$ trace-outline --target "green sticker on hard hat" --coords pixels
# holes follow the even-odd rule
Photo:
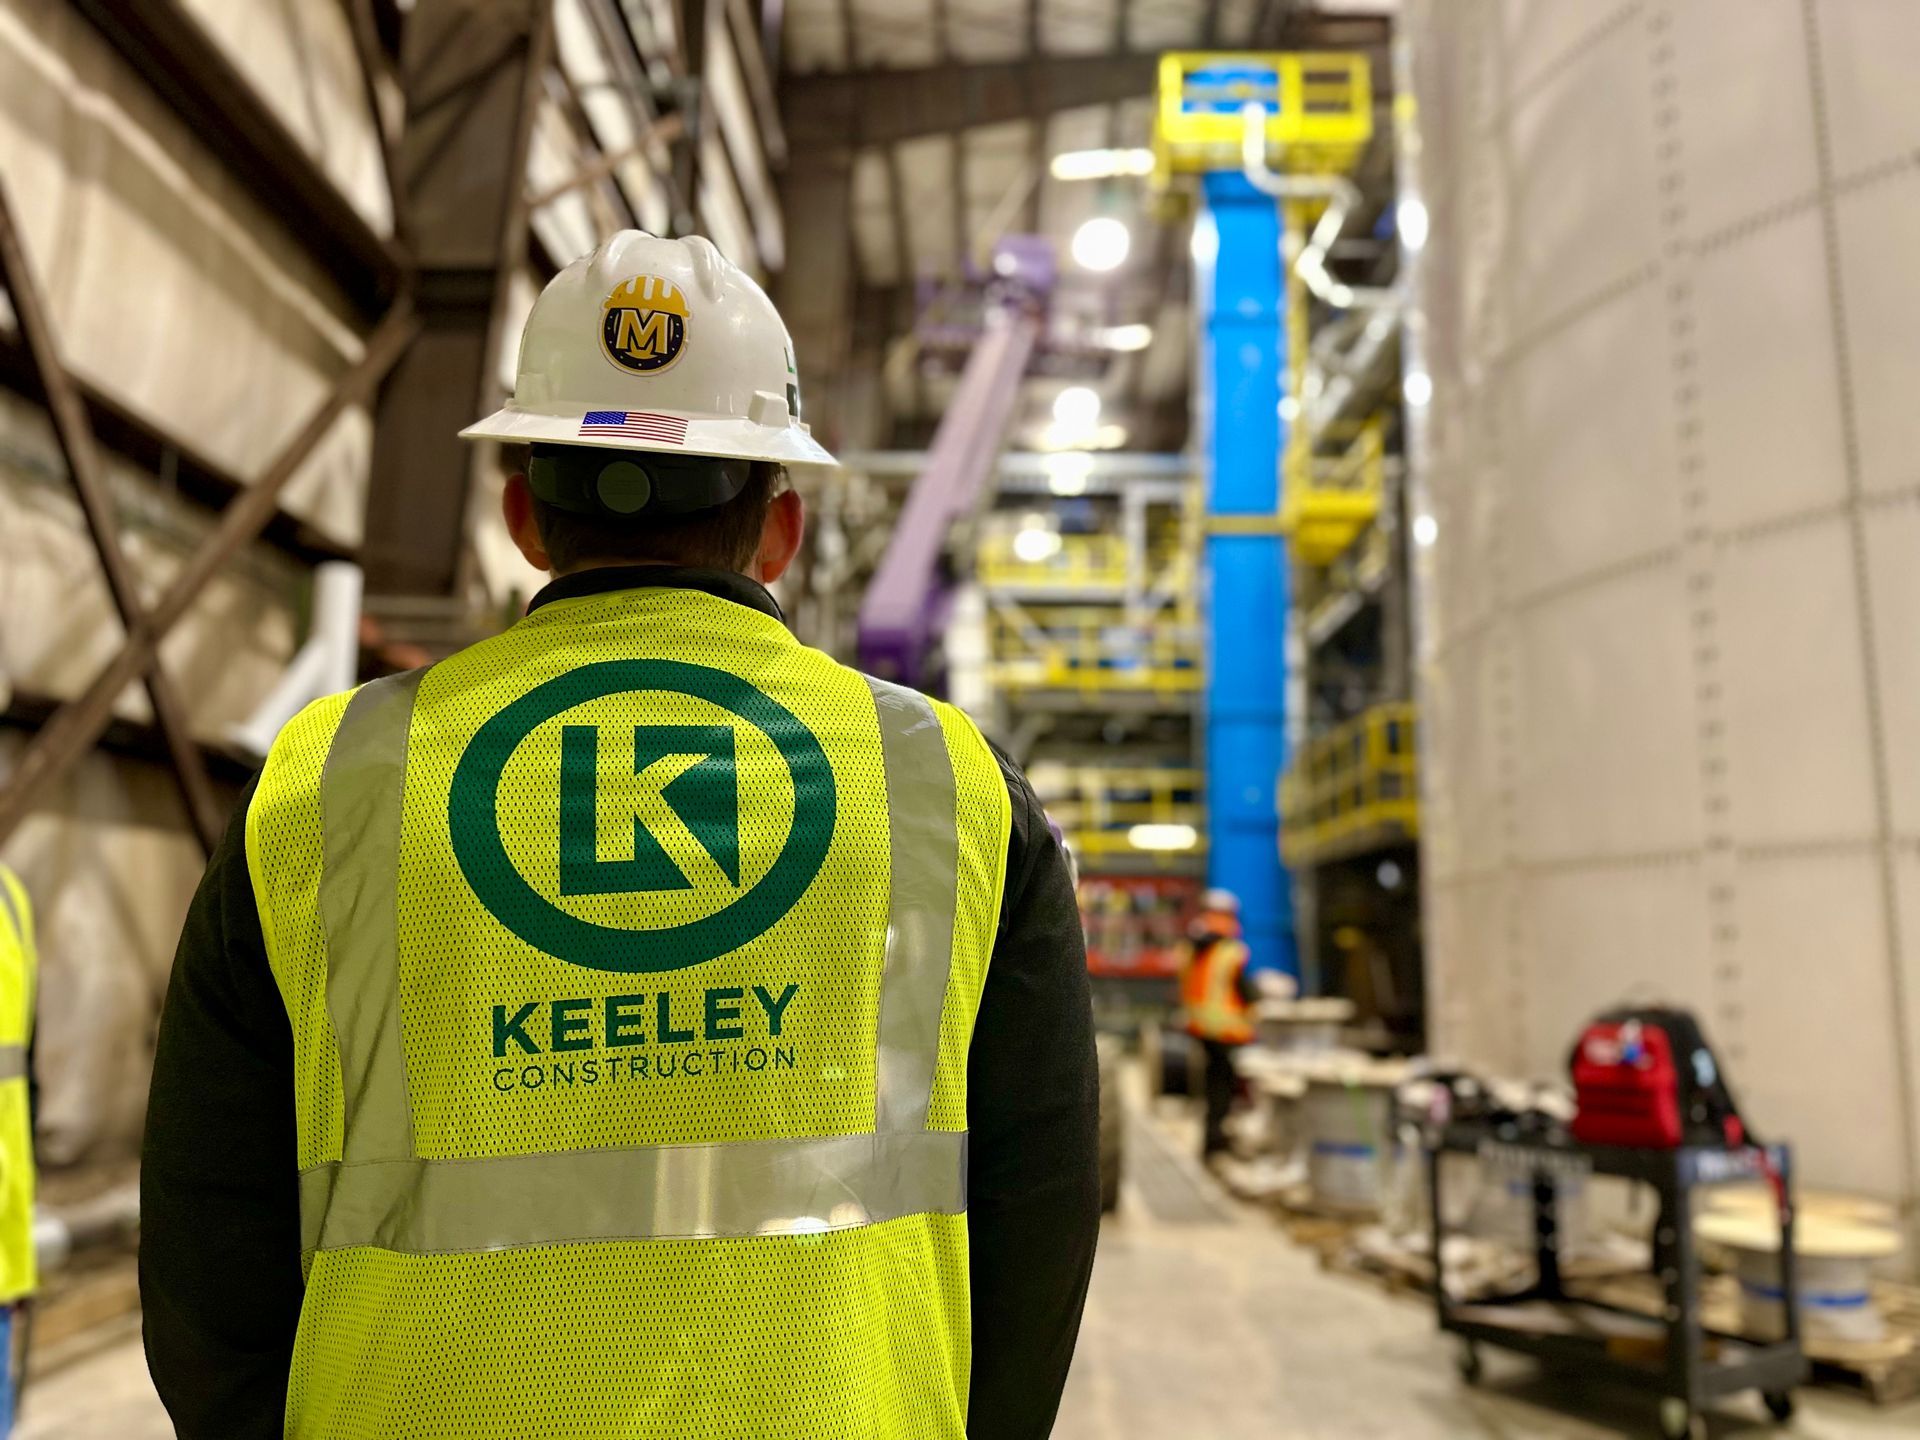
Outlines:
[[[657,374],[672,365],[684,351],[690,314],[684,294],[667,279],[649,275],[637,275],[617,286],[603,303],[602,338],[604,352],[613,363],[628,371],[641,374]]]
[[[501,923],[527,943],[571,964],[606,972],[651,973],[688,968],[737,949],[775,925],[802,896],[822,866],[834,831],[837,800],[830,763],[816,737],[791,711],[736,675],[708,667],[668,660],[621,660],[589,664],[542,683],[489,718],[476,732],[455,767],[447,817],[455,857],[477,898]],[[761,805],[750,856],[742,843],[740,768],[747,747],[776,751],[791,783],[791,814],[783,837],[775,833],[785,805]],[[635,928],[605,923],[579,911],[599,900],[637,897],[693,911],[677,923]],[[697,723],[659,723],[632,715],[610,725],[604,700],[644,692],[656,694],[647,716],[698,711],[719,717]],[[557,832],[546,832],[539,821],[503,835],[500,818],[503,799],[537,817],[557,815]],[[557,767],[526,744],[545,725],[583,707],[596,707],[542,733],[540,743],[560,746]],[[632,770],[614,770],[631,736]],[[551,798],[526,792],[558,784]],[[770,790],[756,775],[756,801]],[[544,895],[529,870],[557,893]]]

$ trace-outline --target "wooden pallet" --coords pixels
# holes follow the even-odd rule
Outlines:
[[[1816,1382],[1857,1391],[1878,1405],[1896,1405],[1920,1397],[1920,1289],[1884,1281],[1874,1287],[1875,1300],[1886,1319],[1887,1335],[1872,1343],[1853,1343],[1811,1338],[1804,1345]],[[1568,1286],[1575,1294],[1656,1318],[1664,1313],[1665,1299],[1659,1282],[1651,1275],[1635,1274]],[[1743,1333],[1738,1285],[1730,1276],[1716,1275],[1703,1279],[1703,1324],[1709,1329],[1735,1335]]]

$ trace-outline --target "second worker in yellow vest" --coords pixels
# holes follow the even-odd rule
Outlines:
[[[36,1163],[34,1155],[30,1061],[38,967],[32,913],[24,885],[6,866],[0,864],[0,1438],[11,1433],[20,1377],[13,1373],[14,1329],[18,1308],[37,1288],[37,1267],[33,1233]]]
[[[800,546],[802,515],[781,464],[831,461],[800,424],[789,338],[763,293],[707,243],[627,233],[564,270],[532,312],[513,403],[468,433],[527,447],[505,494],[506,524],[528,561],[555,576],[514,628],[435,664],[310,706],[285,729],[194,903],[163,1021],[145,1153],[143,1275],[151,1369],[181,1436],[390,1437],[1035,1440],[1049,1432],[1071,1353],[1097,1230],[1096,1077],[1083,950],[1065,860],[1024,780],[953,707],[849,669],[794,640],[769,592]]]

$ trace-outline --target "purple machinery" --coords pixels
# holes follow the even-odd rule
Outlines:
[[[967,358],[951,404],[939,423],[928,451],[926,467],[915,480],[897,520],[894,533],[864,597],[857,622],[860,667],[879,677],[923,687],[938,679],[937,642],[949,604],[949,580],[943,564],[948,533],[957,522],[971,515],[999,458],[1024,377],[1041,333],[1045,300],[1053,287],[1057,268],[1051,243],[1038,236],[1011,236],[996,245],[980,330]]]

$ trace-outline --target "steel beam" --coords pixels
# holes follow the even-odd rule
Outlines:
[[[415,254],[422,338],[399,363],[377,403],[363,558],[370,594],[452,595],[461,582],[475,453],[456,434],[498,400],[497,366],[508,283],[528,259],[526,160],[533,116],[551,45],[547,0],[419,0],[408,21],[401,64],[408,116],[402,144],[402,185],[410,207],[405,226]]]
[[[23,342],[31,360],[114,607],[124,629],[131,634],[143,619],[143,603],[135,576],[120,547],[118,518],[108,494],[82,400],[61,359],[45,297],[27,257],[5,185],[0,182],[0,276],[11,299]],[[223,825],[222,812],[193,739],[187,712],[155,652],[142,677],[155,720],[166,742],[189,822],[207,855],[211,855]]]
[[[884,144],[947,132],[965,125],[990,125],[1151,94],[1154,83],[1158,54],[1051,56],[997,63],[957,64],[901,69],[871,69],[787,76],[780,92],[789,142],[796,154],[847,142],[857,127],[862,144]]]
[[[224,511],[217,526],[175,575],[162,595],[130,630],[117,651],[80,696],[62,706],[35,735],[0,792],[0,844],[16,829],[48,786],[86,755],[113,719],[113,705],[122,691],[152,666],[162,640],[237,551],[256,536],[277,510],[280,493],[347,408],[365,401],[417,335],[419,327],[408,301],[402,298],[369,338],[361,359],[339,378],[328,398],[283,449],[265,473]]]
[[[379,314],[397,290],[404,268],[400,248],[376,232],[191,13],[182,0],[73,0],[74,5],[263,205],[282,220],[289,235],[309,249],[366,314]]]
[[[841,442],[840,388],[850,350],[854,278],[854,241],[851,231],[852,151],[835,149],[808,156],[808,164],[791,167],[780,179],[781,206],[791,240],[787,265],[779,277],[775,296],[790,333],[795,337],[804,418],[817,427],[829,449]]]

